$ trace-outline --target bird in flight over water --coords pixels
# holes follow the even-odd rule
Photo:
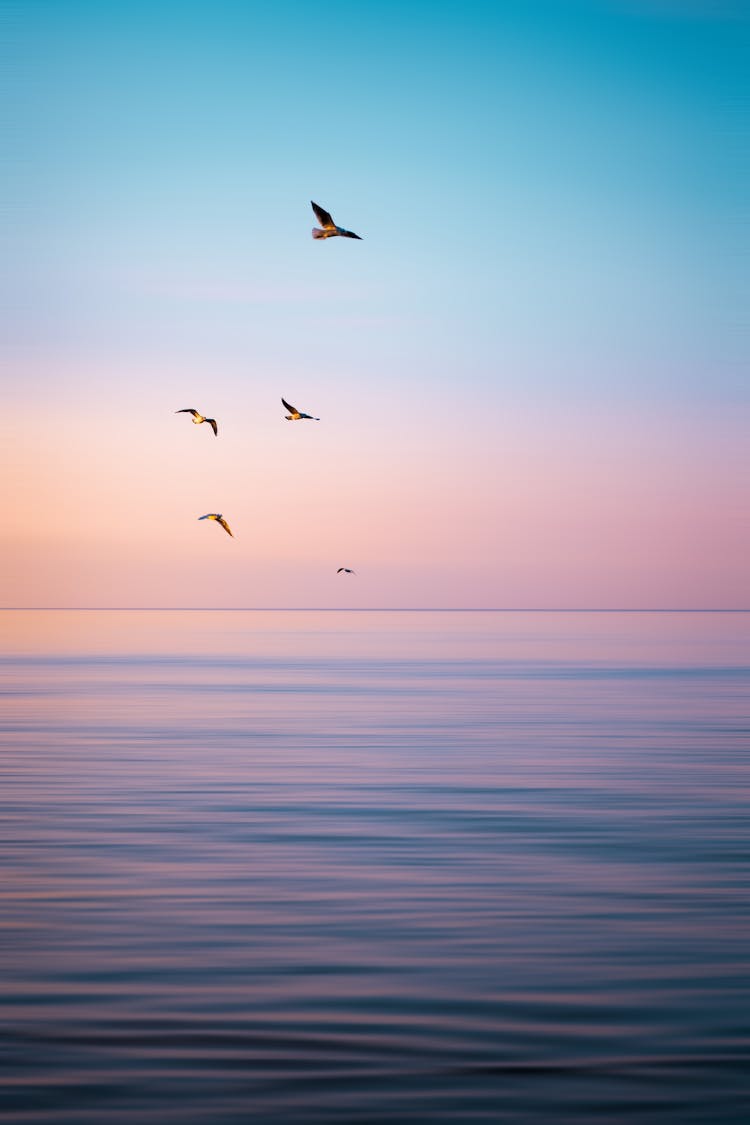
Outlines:
[[[192,408],[185,408],[174,412],[179,413],[183,412],[191,414],[193,423],[197,425],[206,422],[210,424],[214,432],[215,436],[218,436],[218,430],[216,421],[214,419],[202,416],[199,412]]]
[[[290,413],[286,416],[286,420],[320,420],[319,418],[315,418],[308,414],[300,412],[294,407],[287,402],[282,397],[281,400],[283,405]]]
[[[354,233],[343,228],[338,227],[334,222],[331,215],[316,203],[311,200],[311,205],[317,219],[323,229],[315,228],[312,229],[312,237],[315,239],[324,239],[336,236],[339,236],[361,240],[361,236]]]
[[[231,537],[234,537],[232,532],[228,524],[221,513],[210,513],[198,518],[202,520],[208,519],[217,521]]]
[[[341,567],[337,569],[337,574],[343,573],[355,575],[356,573],[355,571],[349,568],[345,567]]]

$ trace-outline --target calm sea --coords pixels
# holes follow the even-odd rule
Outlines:
[[[606,613],[39,611],[2,613],[0,773],[1,885],[0,1103],[9,1124],[166,1123],[576,1123],[723,1123],[749,1120],[749,881],[750,614]]]

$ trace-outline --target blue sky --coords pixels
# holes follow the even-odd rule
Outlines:
[[[101,417],[214,401],[214,413],[276,411],[279,393],[315,412],[367,420],[408,467],[409,448],[427,466],[506,438],[517,415],[540,434],[623,412],[631,419],[707,419],[719,444],[734,447],[736,421],[747,409],[747,92],[747,24],[739,4],[627,0],[509,3],[331,3],[324,8],[308,3],[31,3],[5,6],[7,103],[5,189],[5,400],[24,410],[79,408]],[[363,243],[312,243],[311,197],[364,237]],[[509,466],[487,456],[476,471],[504,474]],[[637,445],[631,450],[635,475],[644,469]]]
[[[312,284],[333,298],[306,310],[391,323],[397,354],[375,341],[380,365],[397,367],[401,347],[431,362],[420,379],[453,378],[439,358],[466,356],[496,386],[497,359],[522,363],[525,377],[597,393],[602,357],[615,385],[618,377],[702,397],[710,365],[710,396],[742,394],[731,331],[741,318],[740,292],[743,123],[747,109],[742,28],[736,19],[713,17],[718,5],[602,3],[329,4],[324,11],[310,3],[27,4],[18,19],[17,111],[18,165],[11,170],[20,222],[11,237],[34,340],[47,328],[52,338],[96,312],[103,345],[127,331],[129,314],[168,347],[153,319],[181,313],[190,293],[214,303],[207,315],[236,330],[232,299],[258,301],[262,352],[278,353],[266,332],[285,318],[260,291],[304,296]],[[310,218],[307,197],[319,198],[369,239],[355,289],[341,255],[324,262],[293,253]]]

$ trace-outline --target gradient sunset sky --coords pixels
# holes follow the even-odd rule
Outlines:
[[[1,2],[4,86],[2,403],[2,606],[731,607],[750,607],[750,410],[747,315],[747,6],[720,0],[529,0],[525,2],[205,2]],[[364,240],[312,241],[312,198]],[[173,411],[194,406],[219,422],[219,438]],[[322,422],[285,423],[281,395]],[[197,518],[223,511],[237,537]]]

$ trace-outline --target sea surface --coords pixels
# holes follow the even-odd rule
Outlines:
[[[426,1123],[737,1123],[750,1120],[750,823],[747,804],[750,742],[750,613],[688,613],[196,611],[19,611],[1,613],[0,703],[0,1118],[18,1125],[296,1123],[303,1125]]]

